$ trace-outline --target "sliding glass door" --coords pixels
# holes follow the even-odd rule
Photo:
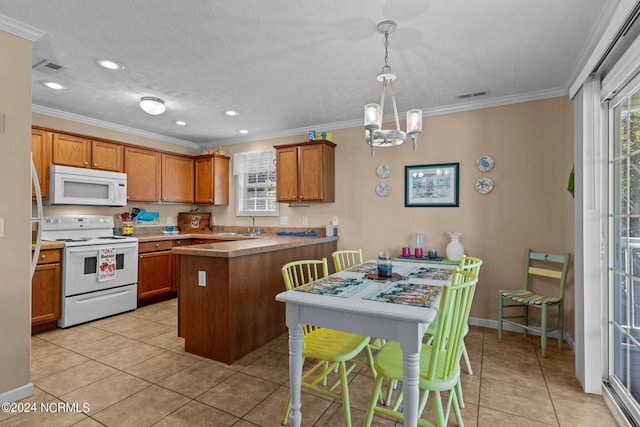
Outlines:
[[[610,155],[609,172],[610,181],[609,228],[609,325],[609,382],[631,414],[633,418],[640,421],[640,166],[640,77],[627,84],[609,104]]]

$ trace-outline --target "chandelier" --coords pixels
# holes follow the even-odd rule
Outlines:
[[[379,105],[374,103],[365,105],[364,110],[364,125],[367,142],[370,147],[372,157],[375,153],[375,147],[386,147],[399,145],[405,142],[408,137],[412,139],[414,151],[417,146],[417,137],[422,131],[422,111],[419,109],[414,109],[407,111],[407,116],[406,121],[407,129],[406,133],[400,129],[398,114],[395,96],[393,89],[393,82],[397,77],[388,64],[388,57],[389,35],[393,33],[397,28],[397,23],[393,21],[383,21],[377,25],[377,32],[384,35],[385,39],[385,55],[384,59],[385,63],[381,71],[377,76],[377,80],[381,82],[381,100]],[[388,86],[393,107],[396,129],[382,129],[382,123],[384,115],[384,104],[387,87]]]

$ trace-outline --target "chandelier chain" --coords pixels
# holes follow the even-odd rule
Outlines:
[[[389,32],[385,30],[385,58],[384,56],[385,65],[382,69],[383,72],[388,72],[392,69],[391,68],[388,64],[388,56],[389,36]]]

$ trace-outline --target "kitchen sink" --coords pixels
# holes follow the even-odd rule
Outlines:
[[[238,233],[232,232],[222,232],[220,233],[216,233],[217,236],[234,236],[238,235]]]
[[[245,233],[241,233],[237,235],[241,236],[252,237],[256,237],[267,236],[267,234],[265,233],[252,232],[249,232]]]

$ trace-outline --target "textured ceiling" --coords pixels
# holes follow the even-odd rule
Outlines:
[[[33,46],[33,65],[46,58],[67,68],[52,75],[33,70],[33,111],[72,114],[199,145],[220,144],[362,123],[363,104],[379,101],[379,84],[374,78],[384,64],[384,38],[375,31],[378,22],[389,19],[398,21],[398,30],[390,36],[389,64],[399,76],[394,85],[400,112],[413,108],[437,112],[470,104],[468,100],[458,100],[455,95],[487,89],[490,93],[473,101],[484,102],[565,94],[587,53],[599,20],[610,0],[323,0],[120,0],[98,1],[74,0],[0,0],[0,13],[46,32]],[[156,96],[166,100],[167,112],[158,116],[149,116],[137,106],[140,96]],[[96,60],[109,57],[127,67],[119,72],[98,67]],[[41,85],[43,80],[55,80],[68,88],[56,92]],[[223,114],[228,108],[241,112],[238,117],[228,117]],[[249,129],[249,135],[239,136],[237,129]],[[176,126],[175,120],[186,120],[187,126]]]

